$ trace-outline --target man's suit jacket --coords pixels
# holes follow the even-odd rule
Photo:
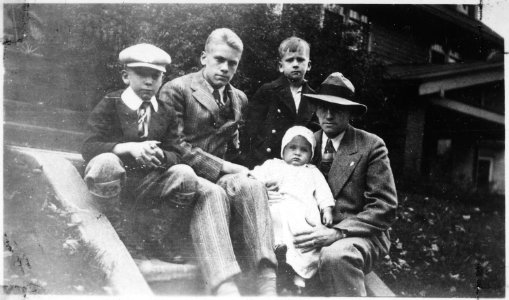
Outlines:
[[[390,244],[388,230],[396,218],[397,198],[394,180],[388,156],[388,151],[382,139],[375,135],[348,125],[338,150],[335,155],[328,176],[328,182],[336,202],[333,213],[334,227],[346,231],[346,236],[358,236],[371,237],[382,250],[388,251]],[[322,131],[315,132],[317,142],[313,162],[318,165],[321,159]]]
[[[191,166],[199,176],[206,178],[214,182],[219,178],[224,159],[230,160],[227,154],[228,146],[238,144],[239,132],[243,126],[243,113],[247,105],[247,98],[244,93],[229,84],[225,87],[228,97],[231,101],[234,118],[225,122],[220,119],[218,106],[207,86],[201,70],[200,71],[182,76],[167,83],[160,90],[159,97],[162,101],[167,103],[175,110],[179,137],[183,141],[182,145],[184,150],[182,157],[183,161]]]
[[[290,89],[290,83],[286,77],[281,76],[276,80],[265,84],[260,87],[249,102],[247,111],[246,126],[247,141],[242,140],[243,152],[249,152],[250,162],[250,167],[261,164],[267,159],[276,158],[280,158],[281,144],[282,138],[287,129],[297,125],[309,127],[316,108],[314,108],[303,94],[315,93],[306,82],[304,83],[301,92],[301,99],[298,112]]]

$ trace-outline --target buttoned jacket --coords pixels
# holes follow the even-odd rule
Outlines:
[[[333,226],[346,232],[346,236],[362,236],[372,238],[378,246],[386,252],[390,245],[388,230],[396,218],[397,198],[394,180],[388,156],[388,151],[383,140],[377,136],[349,125],[346,130],[339,147],[334,156],[328,176],[328,183],[336,202],[333,212]],[[323,131],[321,130],[314,134],[317,141],[313,162],[318,165],[321,159],[322,135]]]
[[[313,89],[305,82],[302,87],[301,94],[301,100],[297,111],[288,79],[281,75],[277,80],[265,84],[260,87],[249,102],[248,107],[246,121],[246,126],[247,142],[242,142],[243,152],[248,152],[250,159],[250,167],[263,163],[266,159],[275,158],[280,158],[281,145],[282,137],[288,128],[298,125],[307,127],[310,125],[315,109],[304,94],[315,93]]]
[[[224,160],[230,160],[228,154],[232,151],[231,147],[239,147],[239,131],[244,126],[243,113],[247,105],[247,98],[245,94],[231,85],[226,85],[226,95],[231,101],[233,113],[233,120],[222,120],[219,115],[219,108],[207,86],[201,70],[200,71],[182,76],[167,83],[160,89],[159,98],[170,106],[175,111],[178,134],[184,148],[183,157],[184,162],[190,165],[198,175],[215,182],[219,177]]]
[[[165,155],[165,163],[167,167],[180,162],[180,152],[177,139],[177,127],[173,110],[166,104],[158,100],[158,111],[152,110],[148,133],[148,137],[142,139],[138,135],[138,116],[136,110],[132,110],[125,104],[121,98],[123,90],[119,90],[108,94],[98,103],[91,113],[88,119],[89,134],[83,144],[81,151],[83,157],[87,162],[94,157],[102,153],[112,152],[116,144],[130,142],[140,142],[148,140],[155,140],[161,142],[159,146],[163,151]],[[129,155],[125,155],[120,157],[128,169],[137,165]]]

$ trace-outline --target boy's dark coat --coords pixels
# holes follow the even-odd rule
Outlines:
[[[248,152],[249,161],[247,166],[250,167],[261,164],[267,159],[280,157],[282,138],[287,129],[293,126],[298,125],[310,127],[315,110],[314,106],[310,104],[309,100],[303,94],[316,92],[305,82],[303,85],[301,93],[301,100],[298,113],[296,111],[295,105],[290,88],[290,84],[286,77],[281,76],[276,80],[265,84],[260,87],[248,104],[248,109],[246,123],[246,134],[248,135],[241,140],[241,146],[244,152]]]

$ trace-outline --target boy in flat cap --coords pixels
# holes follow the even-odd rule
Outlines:
[[[317,165],[328,180],[335,202],[332,227],[326,227],[317,222],[312,229],[295,233],[295,247],[304,251],[321,249],[317,276],[322,286],[316,290],[328,296],[365,296],[364,275],[369,273],[377,260],[388,253],[390,244],[388,229],[396,218],[397,199],[396,190],[388,156],[388,151],[383,140],[375,135],[353,127],[349,123],[351,116],[360,116],[366,112],[366,106],[353,101],[355,89],[352,83],[339,72],[330,75],[321,85],[317,94],[307,96],[317,104],[317,116],[322,129],[314,134],[317,141],[313,163]]]
[[[170,56],[164,51],[150,44],[138,44],[120,51],[119,60],[125,66],[120,75],[127,88],[107,94],[97,105],[91,113],[88,122],[91,132],[82,145],[82,155],[87,163],[84,178],[89,190],[104,213],[112,212],[119,209],[119,198],[122,198],[123,204],[126,199],[132,199],[136,209],[157,207],[170,217],[192,211],[197,187],[197,177],[191,167],[179,163],[180,159],[177,148],[175,115],[169,106],[155,97],[162,83],[162,76],[166,66],[171,62]]]
[[[243,152],[247,152],[247,164],[250,168],[263,163],[266,159],[278,158],[283,135],[290,127],[298,125],[310,128],[315,109],[304,95],[314,93],[313,89],[309,86],[305,78],[306,73],[311,69],[310,52],[310,46],[304,39],[293,36],[282,41],[278,49],[279,55],[279,70],[281,74],[279,78],[260,87],[248,104],[246,123],[246,138],[241,139],[248,141],[241,144]]]

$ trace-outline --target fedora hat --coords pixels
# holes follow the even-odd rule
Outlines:
[[[351,82],[339,72],[336,72],[329,75],[320,86],[316,94],[303,94],[315,102],[324,102],[336,105],[349,107],[356,115],[360,116],[367,112],[367,108],[365,105],[352,101],[355,95],[355,88]]]

